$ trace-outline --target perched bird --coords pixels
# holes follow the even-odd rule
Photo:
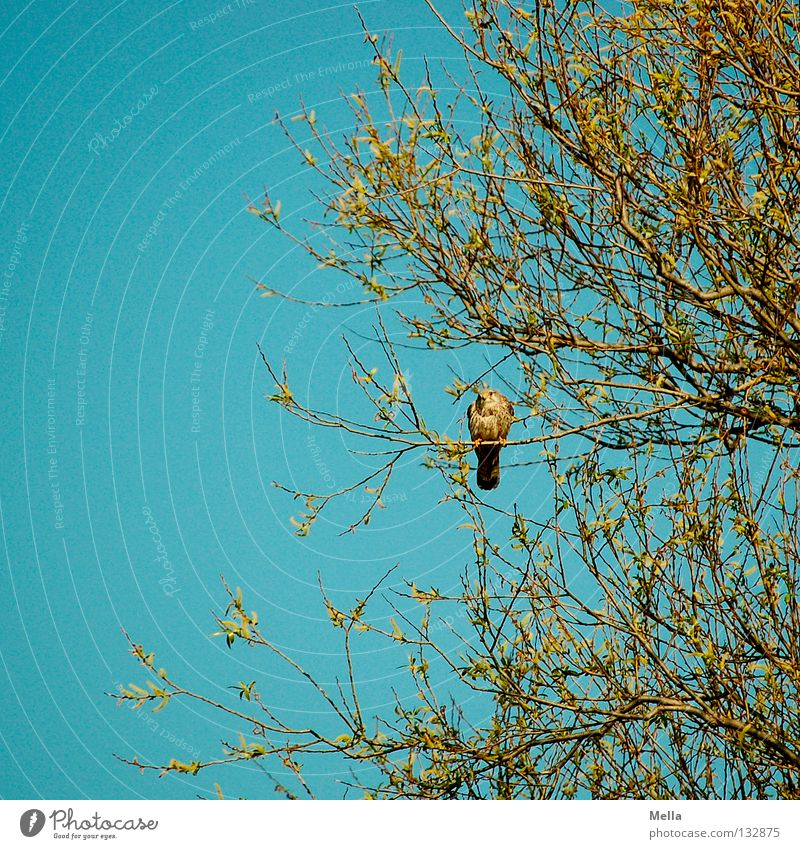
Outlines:
[[[512,404],[503,394],[493,389],[482,389],[468,409],[468,426],[478,460],[477,475],[477,484],[481,489],[490,490],[498,486],[500,479],[500,450],[508,434],[514,418],[514,410]],[[485,446],[482,442],[494,442]]]

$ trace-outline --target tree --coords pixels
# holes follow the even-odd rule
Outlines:
[[[319,262],[352,276],[378,307],[378,355],[393,377],[382,383],[372,364],[352,355],[354,375],[374,406],[374,420],[353,421],[297,402],[285,370],[262,354],[285,411],[320,426],[342,427],[385,454],[371,475],[333,496],[307,493],[297,532],[306,534],[331,499],[365,486],[373,497],[352,528],[368,522],[390,486],[397,459],[416,451],[442,476],[447,495],[465,512],[476,552],[459,598],[444,599],[434,588],[409,587],[422,615],[384,632],[368,620],[369,596],[346,611],[327,606],[349,660],[351,641],[365,630],[406,645],[418,699],[377,722],[361,714],[357,675],[336,695],[318,689],[342,724],[339,737],[287,726],[263,706],[255,686],[241,684],[251,713],[218,704],[262,737],[228,747],[221,761],[277,756],[303,780],[298,758],[306,751],[330,752],[374,766],[376,779],[364,790],[380,797],[800,798],[800,616],[798,612],[800,375],[800,6],[779,0],[653,0],[633,4],[473,1],[462,24],[431,10],[464,52],[468,74],[448,103],[429,77],[421,86],[406,85],[390,43],[368,34],[384,97],[377,105],[358,92],[350,99],[358,130],[342,144],[330,138],[312,112],[299,115],[312,141],[297,147],[327,189],[324,222],[336,235],[328,252],[286,230],[269,194],[251,211],[304,246]],[[468,483],[470,442],[428,429],[383,322],[395,297],[412,290],[427,308],[401,320],[440,357],[456,346],[481,345],[517,371],[522,387],[512,400],[527,428],[516,457],[548,467],[555,493],[545,516],[512,515],[511,550],[486,532],[486,505]],[[226,640],[280,653],[237,593],[229,590],[230,604],[217,623]],[[447,665],[459,684],[491,704],[491,720],[473,727],[447,692],[438,692],[428,674],[430,660]],[[202,696],[174,683],[142,647],[133,649],[158,683],[118,695],[136,705]],[[440,604],[459,603],[470,633],[459,656],[441,649],[434,626]],[[206,765],[171,762],[160,769],[196,772]],[[460,398],[484,378],[449,387]]]

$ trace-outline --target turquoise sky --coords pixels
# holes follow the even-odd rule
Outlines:
[[[0,793],[5,798],[186,798],[213,793],[214,781],[233,796],[272,797],[274,783],[257,766],[207,771],[194,778],[142,774],[116,761],[113,753],[148,760],[211,758],[241,729],[214,714],[176,703],[156,715],[129,711],[104,694],[144,675],[130,655],[121,628],[146,645],[176,679],[213,697],[231,701],[230,684],[256,679],[264,701],[293,723],[335,727],[300,679],[272,658],[210,638],[213,612],[225,606],[220,573],[259,611],[269,637],[328,683],[344,673],[341,647],[320,600],[317,573],[334,600],[345,604],[369,588],[391,565],[401,564],[387,588],[402,589],[402,578],[455,593],[471,551],[471,534],[456,530],[464,515],[439,501],[445,493],[442,478],[409,455],[372,525],[341,537],[359,504],[337,505],[305,540],[294,535],[289,519],[298,506],[271,481],[324,492],[359,479],[365,460],[352,452],[360,445],[333,430],[313,431],[263,400],[273,387],[258,357],[257,342],[275,362],[285,359],[297,393],[317,407],[368,415],[351,380],[341,334],[369,361],[379,364],[367,337],[375,317],[371,306],[333,312],[257,297],[251,277],[305,298],[353,300],[344,277],[318,269],[298,249],[246,211],[246,195],[257,199],[266,185],[282,203],[282,218],[302,231],[301,217],[319,215],[309,190],[320,187],[272,121],[276,110],[291,116],[302,98],[337,137],[352,124],[339,91],[375,90],[374,70],[353,5],[316,2],[57,2],[7,3],[2,43],[0,355],[3,363],[0,519],[2,523]],[[456,76],[464,70],[460,54],[421,1],[364,0],[358,5],[372,32],[393,31],[410,81],[420,80],[423,56],[443,61]],[[482,351],[436,353],[405,351],[405,364],[429,425],[457,436],[465,409],[442,391],[455,372],[471,380],[488,366]],[[367,714],[389,715],[393,689],[409,694],[403,651],[367,639],[355,647]],[[514,497],[530,517],[547,494],[544,474],[524,467],[503,472],[516,482],[489,496],[495,505],[510,509]],[[349,774],[334,760],[311,763],[309,781],[323,797],[342,797]],[[402,342],[401,330],[386,313],[391,334]],[[441,6],[457,19],[460,7],[449,0]],[[507,532],[507,519],[497,519],[498,540]],[[281,780],[279,763],[266,767]]]

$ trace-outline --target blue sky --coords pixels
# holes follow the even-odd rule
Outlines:
[[[176,704],[153,716],[122,709],[104,693],[142,677],[120,630],[124,627],[181,682],[218,698],[230,698],[229,684],[256,678],[265,701],[297,725],[330,722],[303,682],[272,659],[210,639],[213,612],[224,606],[220,573],[259,611],[269,637],[328,683],[343,670],[342,653],[319,596],[317,573],[335,600],[352,601],[397,562],[392,587],[404,578],[454,592],[471,553],[471,535],[455,529],[464,517],[441,501],[442,479],[409,456],[371,527],[341,537],[357,505],[338,505],[302,540],[288,521],[298,506],[271,481],[324,492],[356,480],[364,462],[341,432],[311,430],[264,401],[272,387],[258,356],[257,343],[276,361],[285,358],[296,392],[317,407],[367,413],[353,385],[341,337],[344,332],[368,361],[376,354],[365,338],[375,319],[372,307],[327,311],[258,297],[250,277],[305,298],[335,297],[344,277],[318,269],[302,252],[246,211],[246,195],[257,199],[266,185],[282,203],[282,218],[294,226],[318,213],[309,191],[318,186],[271,118],[297,111],[300,97],[337,136],[352,124],[339,92],[375,88],[374,69],[352,4],[221,2],[11,3],[2,37],[2,119],[0,348],[3,364],[0,502],[2,557],[0,676],[5,711],[0,729],[0,796],[7,798],[190,798],[211,793],[215,781],[234,796],[271,797],[274,785],[257,767],[209,771],[194,778],[145,776],[113,759],[113,753],[149,760],[214,758],[239,729],[211,713]],[[422,55],[443,60],[457,75],[461,56],[420,0],[404,3],[375,0],[358,4],[372,32],[394,31],[409,79],[420,77]],[[454,372],[470,379],[486,367],[480,352],[410,352],[404,361],[429,424],[456,436],[464,410],[442,391]],[[368,715],[391,711],[391,688],[408,693],[403,652],[366,640],[355,649]],[[508,509],[513,494],[530,517],[546,495],[544,478],[529,467],[508,472],[518,483],[491,497]],[[340,763],[313,763],[311,781],[324,797],[342,796]],[[400,342],[403,332],[387,315],[391,335]],[[441,6],[458,16],[456,3]]]

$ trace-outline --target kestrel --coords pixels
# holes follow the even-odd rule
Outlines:
[[[500,479],[500,450],[508,434],[514,418],[514,410],[512,404],[503,394],[493,389],[482,389],[468,409],[468,426],[478,460],[477,475],[477,484],[481,489],[490,490],[498,486]],[[483,441],[495,444],[482,445]]]

